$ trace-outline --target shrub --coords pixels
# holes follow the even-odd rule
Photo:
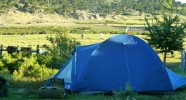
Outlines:
[[[4,66],[4,62],[3,64],[2,60],[0,60],[0,74],[5,75],[3,74],[8,74],[9,72],[7,68],[5,67]]]
[[[40,65],[37,61],[37,57],[36,56],[32,56],[29,58],[24,58],[23,64],[22,62],[20,66],[18,69],[19,70],[14,71],[13,76],[18,79],[25,78],[46,78],[52,74],[52,70],[46,67],[45,64]]]
[[[10,74],[12,74],[14,70],[16,70],[18,68],[16,59],[12,57],[12,56],[8,54],[4,54],[2,58],[2,62],[4,66],[5,70],[7,68],[8,69]]]
[[[60,31],[58,30],[54,31],[56,32],[56,36],[54,37],[50,36],[52,37],[47,37],[47,41],[48,40],[51,42],[52,46],[53,47],[47,47],[50,52],[49,56],[51,57],[49,57],[51,60],[51,64],[53,65],[49,65],[53,68],[51,69],[55,68],[59,68],[70,58],[71,54],[71,53],[74,49],[76,45],[80,44],[80,43],[76,41],[76,39],[69,36],[66,32],[69,30],[66,29],[64,29]],[[40,62],[42,62],[41,60]]]
[[[53,32],[57,34],[56,35],[55,37],[53,36],[47,38],[52,44],[52,46],[51,47],[47,46],[45,48],[50,52],[43,54],[30,54],[30,52],[28,52],[28,54],[24,52],[21,52],[17,53],[17,52],[10,54],[4,53],[0,60],[0,72],[2,72],[4,73],[8,71],[11,75],[12,73],[15,78],[15,79],[30,78],[45,78],[53,74],[53,69],[58,69],[68,60],[71,55],[71,51],[73,51],[76,45],[80,43],[75,40],[76,39],[71,37],[65,32],[69,31],[64,29],[59,30],[57,29],[53,29]]]

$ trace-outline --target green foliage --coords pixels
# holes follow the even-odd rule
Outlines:
[[[166,56],[167,52],[169,52],[173,53],[174,50],[181,50],[183,48],[183,44],[184,40],[183,40],[185,35],[184,30],[186,27],[186,23],[184,22],[180,22],[179,15],[172,15],[172,10],[170,11],[171,8],[167,7],[168,10],[166,10],[162,13],[161,18],[156,17],[158,16],[153,16],[153,18],[152,23],[148,22],[150,21],[146,15],[145,20],[147,25],[146,30],[150,33],[149,36],[150,38],[147,39],[148,43],[158,49],[160,49],[160,52],[164,52],[164,64],[166,61]]]
[[[0,70],[1,72],[5,72],[8,70],[10,74],[12,74],[18,79],[25,78],[23,77],[34,78],[45,78],[46,76],[51,74],[53,69],[58,69],[68,60],[71,55],[71,51],[73,51],[76,45],[80,43],[78,42],[77,42],[75,38],[70,37],[66,32],[69,31],[66,29],[55,29],[51,30],[57,35],[53,36],[47,37],[47,41],[48,40],[51,42],[52,46],[48,46],[44,47],[50,52],[43,54],[30,55],[23,53],[5,54],[1,57],[0,62]]]
[[[131,94],[132,92],[132,88],[129,82],[126,82],[125,87],[124,95],[125,94],[127,96]]]
[[[50,53],[46,54],[38,54],[37,57],[37,62],[41,65],[46,65],[47,68],[56,69],[57,69],[61,68],[64,63],[65,65],[65,61],[66,62],[68,58],[66,58],[62,57],[57,54],[58,51],[57,50],[53,50],[49,49],[51,50]]]
[[[54,31],[55,33],[57,29],[59,31],[65,29],[64,27],[51,26],[39,27],[35,26],[31,26],[29,27],[0,27],[0,35],[24,35],[39,34],[54,34]]]
[[[182,14],[186,16],[186,7],[184,7],[182,11]]]
[[[15,75],[15,79],[30,78],[45,78],[45,79],[49,77],[53,72],[53,70],[49,68],[47,67],[49,66],[45,66],[49,63],[53,61],[46,62],[48,63],[46,64],[47,63],[42,63],[38,61],[39,57],[35,55],[25,56],[24,54],[20,53],[15,53],[11,55],[9,54],[4,53],[6,54],[3,54],[3,55],[0,60],[0,72],[3,73],[9,74],[7,73],[13,74],[14,77]],[[44,58],[47,59],[47,58],[48,57]]]
[[[163,5],[166,9],[170,10],[173,9],[173,2],[172,1],[174,0],[168,0],[168,3],[167,0],[165,0],[163,1]]]
[[[2,66],[6,69],[8,69],[10,74],[12,74],[14,70],[18,69],[18,63],[19,65],[18,61],[19,63],[19,59],[17,59],[8,54],[4,54],[1,60],[4,66]],[[3,70],[3,69],[2,68],[2,70]]]
[[[18,70],[14,71],[13,75],[16,79],[27,78],[42,78],[46,79],[50,74],[51,76],[52,70],[47,68],[44,64],[40,65],[37,61],[37,57],[36,56],[32,56],[28,58],[24,58],[23,64],[22,62]]]
[[[5,67],[3,62],[2,61],[1,59],[0,62],[0,74],[1,72],[0,76],[1,74],[4,75],[9,74],[9,72],[7,68]]]
[[[96,13],[100,14],[105,17],[105,16],[113,14],[126,14],[130,8],[131,9],[141,12],[145,12],[149,13],[160,12],[162,0],[93,0],[95,1],[89,0],[1,0],[0,3],[0,8],[5,11],[10,8],[14,7],[21,11],[32,13],[33,13],[39,9],[41,11],[43,11],[51,13],[56,13],[65,16],[72,16],[73,18],[77,18],[77,11],[79,10],[83,10],[88,11],[92,13]],[[174,5],[172,6],[177,6],[181,7],[185,4],[182,4],[178,2],[172,2],[172,0],[169,0],[169,3],[165,2],[167,0],[164,0],[164,1],[163,3],[165,7],[170,8],[170,4]]]
[[[54,34],[64,31],[62,30],[66,30],[66,33],[74,33],[72,34],[76,33],[80,34],[85,31],[89,31],[89,33],[94,33],[92,32],[97,31],[98,34],[101,31],[107,31],[108,33],[112,31],[123,31],[123,28],[121,27],[112,27],[104,26],[100,28],[100,26],[93,27],[87,26],[89,25],[85,26],[82,25],[81,27],[64,27],[52,26],[38,27],[34,26],[28,27],[0,27],[0,35],[25,35],[42,34]],[[102,22],[97,23],[91,22],[90,23],[86,22],[79,22],[76,24],[124,24],[120,22],[110,21],[107,20]]]
[[[125,90],[124,91],[120,90],[122,91],[113,91],[113,94],[116,98],[121,97],[123,98],[124,97],[130,98],[128,97],[135,94],[132,90],[132,88],[129,82],[126,82],[125,86]]]
[[[69,30],[66,29],[64,30],[55,30],[56,34],[56,36],[54,37],[50,36],[52,37],[47,37],[47,41],[48,40],[51,42],[52,46],[53,47],[49,48],[50,54],[52,60],[52,64],[53,64],[52,68],[58,68],[62,66],[62,64],[64,64],[70,56],[72,51],[76,48],[74,47],[80,43],[78,42],[77,42],[75,38],[70,37],[69,34],[65,33]]]

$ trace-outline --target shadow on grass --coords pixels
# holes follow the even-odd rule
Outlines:
[[[166,63],[166,67],[167,67],[171,69],[179,68],[180,64],[180,62],[170,62],[172,63],[168,62],[170,63]]]
[[[181,75],[185,77],[186,77],[186,72],[184,72],[184,71],[180,66],[181,63],[179,62],[175,62],[177,63],[168,63],[167,62],[166,67],[170,69],[177,74]]]
[[[43,86],[46,81],[47,80],[39,80],[41,79],[37,80],[33,79],[34,80],[9,80],[10,86],[12,88],[20,88],[33,89],[37,89],[42,86]]]
[[[15,80],[10,78],[8,81],[9,81],[9,96],[1,99],[4,100],[22,100],[35,99],[39,99],[38,96],[38,89],[47,81],[45,80],[34,80],[36,79],[30,80]]]

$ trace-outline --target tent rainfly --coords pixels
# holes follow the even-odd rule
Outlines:
[[[158,56],[152,48],[146,42],[139,38],[135,36],[129,35],[121,35],[121,34],[112,37],[100,43],[84,46],[77,46],[74,54],[69,60],[58,72],[53,78],[63,78],[65,82],[65,89],[70,90],[76,92],[83,92],[96,93],[103,92],[120,91],[125,90],[126,83],[130,84],[132,91],[141,92],[162,92],[173,91],[181,87],[186,85],[186,78],[179,75],[166,68]],[[44,84],[47,86],[48,83]]]

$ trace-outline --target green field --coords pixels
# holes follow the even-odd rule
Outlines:
[[[44,34],[40,35],[39,34],[35,35],[22,35],[24,36],[18,35],[0,35],[0,44],[4,45],[5,47],[10,46],[19,46],[21,47],[26,46],[26,47],[30,46],[34,48],[38,45],[42,45],[47,44],[45,45],[50,45],[50,42],[46,40],[46,37],[49,36],[55,36],[53,35]],[[113,35],[107,34],[106,33],[104,38],[102,38],[98,35],[100,34],[85,34],[85,38],[83,39],[81,39],[81,35],[79,34],[70,34],[72,38],[73,37],[77,39],[77,41],[80,41],[82,45],[86,45],[94,43],[97,43],[102,41],[112,36]]]
[[[29,99],[33,100],[34,99],[38,99],[37,93],[38,89],[38,88],[42,86],[46,80],[47,79],[39,79],[41,80],[36,79],[20,80],[16,80],[12,79],[13,77],[9,75],[6,75],[10,82],[10,96],[6,98],[3,98],[3,100],[24,100]],[[51,45],[49,41],[45,40],[47,36],[55,36],[52,32],[55,32],[53,31],[48,31],[46,32],[51,32],[50,34],[31,34],[28,32],[26,32],[30,34],[25,34],[21,35],[18,33],[22,33],[19,31],[14,31],[17,32],[13,35],[0,35],[0,42],[4,47],[11,46],[27,47],[29,46],[35,49],[37,45]],[[80,33],[72,33],[69,31],[67,31],[70,36],[73,37],[83,45],[86,45],[101,42],[114,35],[115,34],[111,34],[105,33],[105,37],[103,38],[100,37],[99,32],[105,31],[104,32],[123,30],[121,29],[123,28],[109,28],[108,26],[108,30],[105,26],[100,31],[98,26],[95,26],[84,30],[80,30],[80,32],[85,32],[85,38],[81,40],[81,36]],[[185,100],[186,98],[186,89],[184,88],[185,89],[178,90],[170,94],[139,94],[131,92],[129,95],[130,100],[181,100]],[[115,95],[101,95],[103,94],[95,95],[78,95],[68,94],[67,97],[68,100],[126,100],[128,95],[124,95],[126,94],[121,92],[117,92],[113,94]],[[173,71],[178,72],[183,75],[186,75],[180,71],[178,65],[179,67],[180,61],[180,54],[179,52],[175,52],[175,56],[171,58],[171,55],[168,55],[167,62],[167,66],[173,70]],[[143,39],[146,36],[137,34],[135,35]],[[3,30],[0,30],[0,33],[4,33],[7,31]],[[74,27],[70,27],[70,30],[76,29],[79,27],[72,28]],[[163,54],[158,54],[162,60]],[[93,33],[92,33],[94,29],[97,31]],[[36,29],[35,33],[39,32]],[[23,31],[30,31],[28,30],[24,30],[23,28]],[[10,30],[13,32],[13,29]]]

